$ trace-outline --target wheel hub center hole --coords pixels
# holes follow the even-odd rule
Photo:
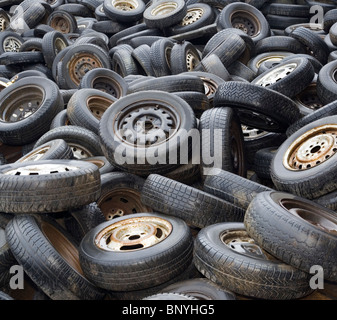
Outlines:
[[[311,153],[317,153],[321,148],[321,146],[317,145],[319,146],[316,146],[311,149]]]

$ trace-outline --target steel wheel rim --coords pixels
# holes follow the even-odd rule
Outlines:
[[[311,168],[315,167],[331,158],[337,151],[337,125],[324,125],[310,130],[295,140],[288,148],[283,158],[283,164],[285,168],[295,171],[307,170]]]
[[[268,132],[260,129],[255,128],[245,125],[241,125],[242,131],[243,131],[243,135],[245,140],[251,140],[255,139],[260,138],[268,134]]]
[[[103,250],[117,252],[130,252],[145,249],[153,246],[165,240],[171,233],[173,228],[170,222],[162,218],[145,216],[143,217],[136,217],[122,220],[109,225],[99,232],[95,238],[95,242],[96,246]]]
[[[176,2],[171,2],[169,1],[158,5],[154,8],[151,11],[151,15],[154,16],[158,16],[170,14],[172,12],[177,9],[178,6]]]
[[[68,68],[70,77],[73,82],[77,85],[79,85],[84,75],[89,71],[95,68],[101,68],[103,67],[101,61],[95,56],[86,52],[87,53],[82,53],[76,54],[71,58],[68,64]]]
[[[200,61],[199,57],[193,52],[190,50],[188,50],[186,54],[186,62],[187,70],[190,71],[194,70],[195,67]]]
[[[238,10],[233,12],[230,16],[230,20],[233,27],[241,30],[251,37],[255,37],[260,34],[261,26],[261,25],[258,19],[254,15],[250,13],[245,11]]]
[[[86,103],[87,107],[95,118],[98,120],[100,120],[106,110],[112,105],[113,101],[103,97],[94,95],[88,98]]]
[[[336,219],[334,219],[329,215],[322,210],[317,207],[307,203],[294,199],[289,199],[280,199],[279,204],[286,210],[292,214],[308,222],[323,231],[326,232],[337,235],[337,226]]]
[[[255,65],[258,69],[262,64],[263,63],[267,61],[275,61],[275,63],[279,63],[281,61],[285,58],[285,56],[279,55],[269,55],[271,56],[264,57],[257,61]]]
[[[44,146],[46,147],[41,147],[34,150],[30,153],[21,159],[20,162],[29,161],[37,161],[41,159],[46,153],[50,148],[50,146]]]
[[[180,116],[173,106],[154,100],[152,101],[140,101],[130,105],[124,111],[124,113],[120,114],[118,121],[115,121],[115,131],[120,140],[134,147],[135,146],[149,147],[164,143],[174,136],[178,132],[180,125]]]
[[[37,86],[33,85],[27,85],[12,91],[8,96],[3,99],[2,104],[0,116],[0,120],[6,122],[17,122],[23,120],[36,112],[41,106],[44,100],[45,96],[44,90]]]
[[[58,164],[39,164],[37,160],[36,164],[20,167],[3,172],[4,175],[28,176],[46,175],[74,171],[79,170],[79,168],[72,165]]]
[[[204,14],[204,10],[201,8],[192,8],[188,9],[186,14],[180,24],[182,26],[187,26],[194,23],[200,19],[203,15]]]
[[[278,67],[268,72],[265,76],[261,77],[258,81],[255,82],[256,85],[259,85],[265,87],[272,85],[281,80],[287,76],[294,71],[297,67],[297,63],[291,63]]]
[[[68,142],[68,144],[70,147],[73,153],[74,158],[79,160],[82,159],[95,156],[89,150],[81,145],[73,143]]]
[[[324,105],[319,98],[317,94],[316,85],[316,83],[312,83],[302,92],[295,97],[295,102],[304,107],[314,111],[319,109],[323,107]]]
[[[276,259],[274,258],[260,247],[255,242],[248,234],[244,229],[242,230],[229,230],[223,231],[220,235],[220,241],[228,248],[236,253],[240,254],[257,259],[267,260],[271,260],[276,261]]]
[[[140,192],[130,188],[119,188],[121,189],[114,190],[105,195],[98,200],[97,204],[101,210],[106,219],[106,220],[110,220],[127,215],[132,214],[144,212],[149,212],[149,209],[141,203],[141,196]]]
[[[137,7],[138,9],[138,3],[137,1],[127,0],[129,1],[121,0],[114,0],[110,3],[112,3],[113,7],[117,9],[117,10],[126,11],[131,11],[136,9]]]
[[[56,38],[55,43],[55,53],[57,54],[65,48],[67,47],[67,45],[62,39],[58,38]]]
[[[109,94],[117,98],[121,97],[120,96],[120,92],[122,91],[121,87],[118,82],[113,81],[113,83],[110,78],[102,76],[100,76],[93,79],[93,81],[91,83],[92,88],[96,89]]]
[[[63,258],[70,266],[80,274],[83,275],[83,272],[79,260],[79,253],[75,246],[56,228],[52,225],[46,222],[42,222],[40,226],[42,232],[51,243],[53,247]]]
[[[51,21],[50,25],[51,25],[52,28],[64,34],[66,33],[70,33],[71,29],[70,24],[70,20],[69,22],[68,18],[62,17],[54,17]]]

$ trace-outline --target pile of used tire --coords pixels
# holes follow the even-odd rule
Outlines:
[[[126,300],[141,299],[181,299],[232,300],[241,297],[263,299],[301,299],[313,292],[311,267],[320,266],[324,272],[324,281],[335,283],[337,279],[337,62],[337,1],[195,0],[51,0],[0,0],[0,7],[0,153],[0,299],[14,299],[11,266],[23,267],[25,279],[35,290],[34,299]],[[220,165],[211,165],[216,155],[220,155]]]

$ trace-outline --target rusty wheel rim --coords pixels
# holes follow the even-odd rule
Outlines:
[[[290,145],[285,154],[283,160],[283,164],[287,169],[296,171],[305,170],[315,167],[331,158],[337,151],[337,125],[324,125],[310,130],[298,138]]]
[[[323,231],[329,233],[337,235],[337,226],[336,219],[319,208],[310,204],[294,199],[283,199],[285,198],[279,200],[279,204],[286,210],[290,213],[308,222]]]
[[[11,92],[8,96],[3,99],[2,103],[2,107],[0,111],[0,120],[6,122],[17,122],[25,119],[33,114],[40,108],[45,97],[45,93],[40,87],[32,85],[28,85],[19,88]]]
[[[262,63],[266,62],[266,61],[270,62],[274,62],[275,64],[280,62],[281,61],[286,57],[282,55],[277,55],[271,54],[273,55],[269,55],[258,60],[255,65],[257,69],[262,65]]]
[[[255,37],[260,34],[261,29],[261,25],[259,21],[256,16],[246,11],[238,10],[232,13],[230,17],[230,20],[233,27],[241,30],[251,37]]]
[[[84,75],[89,71],[95,68],[102,68],[102,64],[100,60],[94,55],[87,52],[86,53],[82,53],[76,54],[72,57],[68,64],[68,68],[70,77],[73,82],[77,85],[79,85]]]
[[[19,161],[17,162],[32,161],[37,161],[41,159],[46,153],[50,148],[50,146],[44,146],[46,147],[41,147],[34,150],[25,156]]]
[[[87,104],[86,102],[87,107],[95,118],[98,120],[100,120],[106,110],[110,107],[113,102],[113,101],[103,97],[94,95],[87,99]]]
[[[83,275],[83,272],[79,260],[79,253],[75,246],[65,236],[65,235],[52,225],[46,222],[42,222],[40,226],[42,232],[51,243],[53,247],[63,258],[70,266],[80,274]]]
[[[64,17],[55,17],[51,20],[50,25],[51,27],[56,30],[59,31],[64,34],[66,33],[70,33],[71,31],[71,24],[68,18]]]
[[[95,242],[96,246],[103,250],[117,252],[127,252],[145,249],[153,246],[165,240],[172,232],[172,226],[170,222],[162,218],[145,216],[143,217],[138,217],[126,219],[112,224],[100,231],[95,238]]]
[[[130,188],[123,188],[115,190],[103,196],[97,201],[97,204],[101,210],[107,221],[115,218],[120,217],[131,214],[139,213],[144,212],[152,212],[148,207],[143,205],[141,201],[141,196],[140,192]]]
[[[92,88],[96,89],[109,94],[117,98],[119,98],[121,95],[122,89],[118,82],[114,82],[112,83],[110,78],[102,76],[100,76],[93,79],[93,81],[91,83]]]
[[[205,11],[201,8],[191,8],[189,9],[188,9],[186,14],[180,24],[182,26],[187,26],[197,21],[203,16],[204,12]]]

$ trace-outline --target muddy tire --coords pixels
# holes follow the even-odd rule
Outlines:
[[[104,298],[105,293],[90,283],[84,276],[79,263],[78,254],[78,248],[76,244],[68,234],[52,219],[45,217],[38,217],[31,215],[19,215],[10,221],[6,228],[6,237],[13,253],[18,262],[23,266],[24,270],[39,288],[49,297],[54,300],[100,300]],[[71,284],[67,279],[72,279]],[[32,250],[35,254],[31,255]]]
[[[132,291],[157,286],[175,277],[185,270],[191,262],[193,245],[192,236],[188,227],[183,220],[158,213],[141,213],[126,217],[122,217],[102,223],[85,235],[80,245],[80,262],[85,275],[97,286],[106,289],[116,291]],[[125,237],[121,238],[117,235],[116,241],[105,238],[121,227],[129,233],[129,238]],[[149,242],[143,242],[144,235],[140,235],[143,231],[149,238]],[[153,228],[157,228],[157,233],[153,233]]]
[[[337,279],[336,257],[337,249],[337,238],[336,234],[337,226],[337,222],[336,213],[309,200],[284,192],[262,192],[254,198],[246,212],[244,223],[248,234],[262,247],[277,258],[292,266],[305,272],[310,274],[310,268],[315,265],[321,266],[324,271],[324,279],[334,281]]]
[[[264,249],[253,242],[247,232],[243,223],[219,223],[204,228],[199,232],[195,241],[194,258],[195,264],[198,270],[207,278],[219,285],[235,293],[250,297],[281,300],[300,298],[312,292],[309,286],[309,275],[278,260],[269,255]]]
[[[0,171],[0,180],[2,181],[1,204],[1,212],[14,213],[35,213],[58,212],[78,207],[96,201],[100,193],[100,177],[98,169],[94,164],[72,160],[45,160],[43,161],[30,161],[5,165],[1,166]],[[10,203],[7,199],[11,199]],[[34,189],[31,188],[34,184]]]

